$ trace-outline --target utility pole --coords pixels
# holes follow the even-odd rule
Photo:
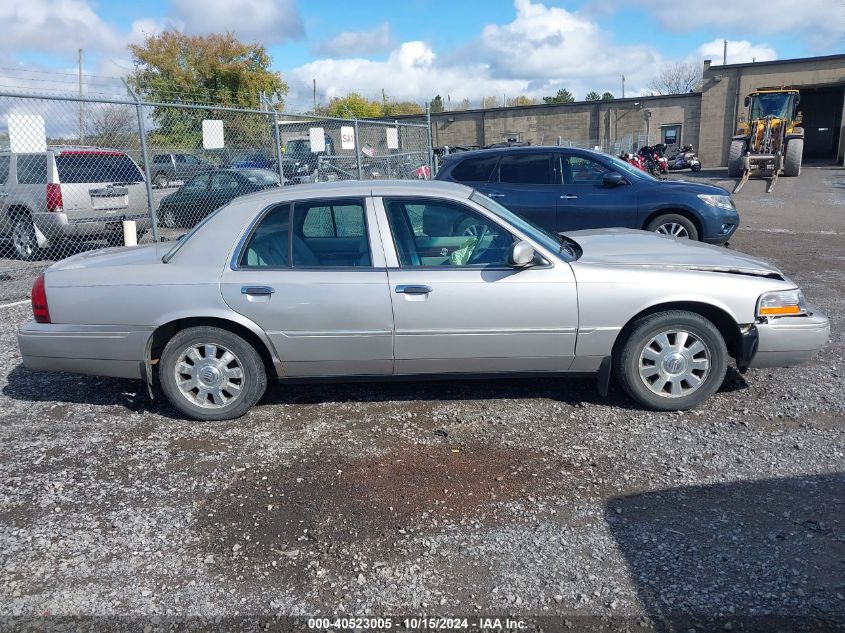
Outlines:
[[[316,115],[317,111],[317,101],[316,82],[316,78],[314,78],[313,80],[312,78],[313,86],[313,111]]]
[[[723,65],[727,65],[727,50],[728,42],[725,38],[725,40],[723,40]]]
[[[83,98],[83,49],[79,48],[78,51],[78,83],[79,97]],[[79,142],[81,146],[84,141],[83,107],[83,102],[79,101]]]
[[[622,80],[622,98],[625,98],[625,78],[624,73],[621,78]]]

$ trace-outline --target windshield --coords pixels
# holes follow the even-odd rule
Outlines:
[[[310,141],[305,139],[297,139],[288,141],[285,152],[288,154],[298,155],[310,153],[311,151]]]
[[[249,182],[253,184],[271,186],[279,184],[279,176],[274,172],[267,170],[261,170],[257,169],[255,170],[245,170],[241,172],[244,177],[246,177]]]
[[[777,118],[791,118],[791,106],[793,99],[793,94],[789,93],[760,93],[752,96],[751,117],[752,120],[763,118],[770,116]]]
[[[495,201],[477,191],[472,192],[470,199],[498,216],[538,242],[547,249],[560,255],[567,261],[577,259],[580,248],[575,241],[543,228],[536,224],[522,217],[515,214]]]
[[[610,155],[605,156],[605,158],[610,161],[612,167],[623,172],[627,175],[629,175],[636,179],[643,181],[657,181],[658,179],[627,162],[617,157]]]

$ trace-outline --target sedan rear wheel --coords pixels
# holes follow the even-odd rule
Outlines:
[[[699,240],[699,233],[694,223],[686,217],[678,214],[665,214],[657,217],[650,222],[646,228],[646,230],[673,237],[695,240]]]
[[[223,329],[211,327],[193,327],[180,331],[169,341],[162,354],[159,369],[159,380],[168,399],[176,408],[189,417],[204,421],[233,419],[242,416],[258,401],[265,391],[267,381],[265,369],[258,353],[251,344],[236,334]]]
[[[650,408],[662,410],[679,410],[692,408],[715,393],[723,381],[727,367],[727,350],[722,336],[712,322],[698,314],[686,311],[667,311],[644,317],[635,323],[621,350],[614,358],[616,375],[624,389],[631,397]]]

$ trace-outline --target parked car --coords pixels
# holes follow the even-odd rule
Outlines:
[[[444,164],[435,177],[439,180],[460,182],[476,188],[509,209],[555,232],[592,228],[621,227],[640,229],[717,244],[726,244],[739,225],[739,216],[731,195],[721,187],[699,183],[659,180],[620,159],[597,151],[569,148],[532,146],[466,152],[445,157]]]
[[[282,166],[286,184],[301,184],[307,182],[312,182],[318,179],[318,170],[320,166],[319,156],[335,156],[335,147],[334,142],[330,136],[325,134],[325,150],[313,152],[309,138],[299,138],[289,139],[286,144],[282,161]],[[348,160],[354,163],[354,156]]]
[[[277,160],[262,152],[249,151],[235,151],[229,155],[225,167],[237,169],[263,169],[276,170]]]
[[[214,165],[188,153],[176,153],[174,154],[156,154],[153,158],[151,167],[152,181],[156,187],[165,188],[175,181],[185,181],[199,173],[214,170]]]
[[[43,152],[27,153],[0,152],[0,236],[10,242],[15,256],[23,260],[39,259],[42,251],[65,239],[83,240],[122,239],[122,220],[136,220],[139,235],[149,229],[151,223],[143,175],[135,162],[123,152],[104,148],[52,146]]]
[[[271,171],[260,169],[225,169],[196,175],[176,191],[162,198],[157,215],[160,225],[170,228],[194,226],[198,222],[216,209],[229,203],[236,197],[271,187],[278,187],[280,183],[278,175]]]
[[[739,369],[789,365],[810,359],[829,338],[829,320],[807,302],[795,284],[773,265],[730,250],[630,229],[587,230],[562,236],[539,227],[472,189],[451,183],[416,181],[352,181],[277,188],[242,197],[212,215],[176,243],[109,249],[80,254],[51,266],[36,281],[31,292],[34,318],[19,329],[18,342],[24,365],[35,370],[70,371],[153,381],[154,372],[168,400],[185,416],[207,421],[240,417],[260,399],[269,379],[376,378],[474,374],[595,372],[601,392],[606,392],[611,368],[627,393],[644,406],[664,410],[690,409],[711,396],[721,385],[731,356]],[[479,228],[473,236],[461,230],[467,224]]]

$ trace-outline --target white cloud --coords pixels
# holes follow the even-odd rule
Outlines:
[[[383,52],[390,49],[394,43],[389,23],[385,22],[381,25],[369,30],[359,31],[344,31],[326,41],[317,44],[314,48],[315,54],[328,57],[352,57]]]
[[[238,38],[247,41],[256,41],[266,45],[271,45],[302,37],[304,32],[302,21],[293,0],[172,0],[172,17],[183,23],[185,32],[196,34],[203,34],[233,31]]]
[[[727,51],[727,63],[731,64],[768,61],[777,60],[777,54],[775,50],[766,44],[754,44],[746,40],[728,40]],[[696,63],[700,63],[705,59],[711,59],[714,65],[723,63],[723,40],[717,39],[710,42],[705,43],[698,47]]]

